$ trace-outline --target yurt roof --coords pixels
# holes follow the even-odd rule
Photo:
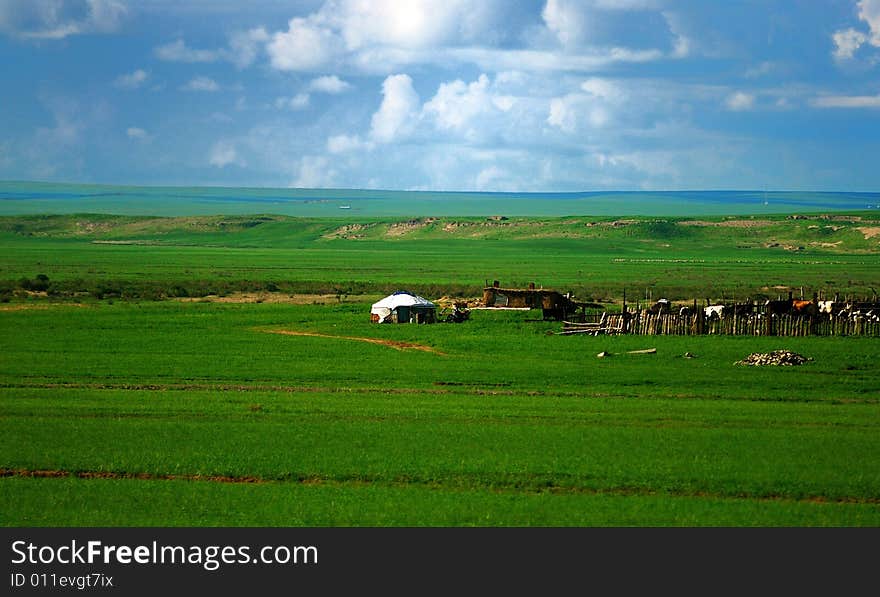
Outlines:
[[[406,291],[398,291],[373,304],[371,308],[384,308],[392,310],[400,306],[415,306],[429,308],[435,307],[435,304],[421,296],[410,293]]]

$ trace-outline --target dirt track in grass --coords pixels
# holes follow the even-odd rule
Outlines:
[[[208,475],[196,474],[169,474],[137,472],[91,471],[74,471],[59,469],[0,468],[0,478],[37,478],[46,479],[73,478],[95,480],[187,481],[232,484],[297,483],[304,485],[366,486],[371,485],[398,486],[421,486],[435,489],[442,488],[445,484],[407,476],[387,479],[364,477],[339,477],[315,475],[300,476],[296,475],[269,478],[254,476]],[[831,496],[816,495],[798,496],[775,494],[755,494],[692,490],[670,490],[662,491],[649,487],[584,487],[573,485],[547,483],[544,479],[536,478],[533,486],[527,478],[492,483],[490,488],[479,480],[475,481],[464,476],[452,479],[449,487],[457,489],[489,489],[494,492],[537,493],[625,496],[644,496],[664,494],[674,497],[690,498],[749,500],[765,502],[781,501],[820,504],[854,504],[875,505],[880,503],[880,498],[869,496]]]
[[[316,337],[357,341],[375,344],[388,347],[397,350],[416,350],[441,355],[446,354],[429,346],[415,343],[389,340],[375,338],[334,335],[314,332],[287,330],[261,330],[267,333],[296,336],[301,336]]]

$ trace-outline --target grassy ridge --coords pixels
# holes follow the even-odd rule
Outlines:
[[[44,289],[61,298],[85,294],[100,298],[156,298],[261,291],[296,293],[384,294],[403,286],[429,296],[478,294],[487,280],[498,279],[514,287],[532,283],[574,291],[581,299],[617,300],[627,287],[631,297],[647,294],[675,299],[763,296],[774,297],[789,290],[870,296],[880,285],[875,261],[880,248],[880,223],[875,212],[848,215],[760,218],[624,218],[513,218],[506,220],[479,218],[424,218],[413,220],[326,220],[265,216],[160,218],[107,216],[41,216],[0,218],[0,290],[9,300],[23,282],[43,273],[50,280]]]

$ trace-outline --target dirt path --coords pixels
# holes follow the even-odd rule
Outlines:
[[[416,350],[441,355],[446,354],[429,346],[415,343],[374,338],[333,335],[313,332],[286,330],[261,330],[267,333],[286,335],[316,337],[357,341],[375,344],[384,346],[398,350]]]
[[[438,486],[437,479],[419,479],[408,476],[399,478],[364,477],[356,479],[317,475],[299,476],[294,475],[271,478],[247,475],[234,476],[228,475],[170,474],[139,472],[127,472],[48,469],[0,468],[0,478],[31,478],[46,479],[73,478],[91,480],[190,481],[235,484],[298,483],[306,485],[355,486],[428,486],[435,488],[444,486],[442,480]],[[487,487],[479,480],[469,479],[469,475],[453,475],[450,480],[453,490],[465,487],[496,492],[531,493],[535,491],[574,495],[642,496],[664,494],[669,497],[680,498],[729,499],[762,502],[780,502],[826,504],[879,504],[880,498],[873,496],[846,496],[759,494],[736,493],[732,495],[724,492],[677,490],[659,492],[654,488],[633,486],[597,488],[548,484],[541,478],[534,479],[539,484],[532,488],[520,478],[512,484],[503,482]]]
[[[4,305],[0,306],[0,312],[9,312],[35,310],[47,310],[62,307],[71,307],[84,308],[88,306],[86,305],[75,303],[51,303],[47,304],[24,304]]]

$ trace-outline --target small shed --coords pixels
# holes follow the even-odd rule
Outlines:
[[[371,321],[375,323],[436,323],[436,304],[422,297],[406,291],[398,291],[371,305]]]

